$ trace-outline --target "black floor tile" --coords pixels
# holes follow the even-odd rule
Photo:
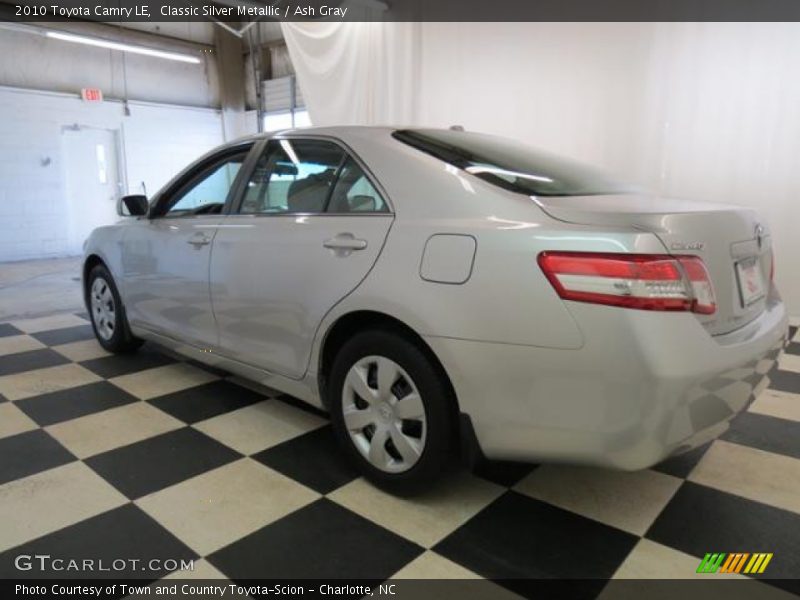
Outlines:
[[[141,348],[135,353],[105,357],[82,362],[79,364],[100,376],[108,379],[174,363],[178,361],[152,348],[146,346]]]
[[[700,558],[709,552],[773,552],[774,556],[763,577],[778,578],[796,578],[800,572],[800,515],[759,503],[687,481],[678,491],[647,532],[646,537],[652,540]]]
[[[94,456],[85,460],[89,466],[129,498],[135,499],[228,463],[242,456],[237,452],[194,429],[186,427]]]
[[[1,356],[0,357],[0,376],[11,375],[31,370],[61,365],[69,362],[67,359],[58,353],[48,348],[41,349]]]
[[[21,478],[77,460],[72,454],[53,438],[42,430],[36,430],[0,439],[0,485]]]
[[[671,457],[660,463],[652,467],[653,470],[684,479],[688,476],[710,447],[711,443],[708,443],[681,454]]]
[[[481,460],[473,469],[473,473],[478,476],[505,487],[512,487],[539,466],[535,464],[507,461],[497,461]]]
[[[210,555],[207,560],[224,574],[234,580],[264,578],[301,579],[365,579],[384,580],[422,553],[423,548],[324,498],[323,498],[281,519]]]
[[[18,335],[22,335],[24,332],[11,325],[7,323],[0,323],[0,337],[5,337]]]
[[[746,412],[741,414],[732,422],[729,430],[723,435],[722,439],[751,447],[800,459],[800,423],[793,421],[755,413]]]
[[[45,331],[31,334],[32,337],[49,346],[53,346],[95,338],[93,329],[90,324]]]
[[[264,396],[246,388],[227,381],[215,381],[210,383],[194,387],[178,392],[158,397],[149,401],[152,404],[170,415],[190,424],[210,418],[265,400]]]
[[[324,419],[329,419],[330,417],[329,413],[317,407],[296,398],[283,394],[274,396],[278,400],[301,410],[320,417]]]
[[[437,545],[434,550],[451,560],[485,577],[499,580],[515,592],[530,595],[529,579],[584,579],[582,593],[589,596],[599,593],[605,582],[601,579],[611,577],[638,541],[638,537],[546,503],[509,491]]]
[[[0,579],[11,578],[62,579],[68,577],[78,577],[155,580],[170,573],[162,568],[167,560],[188,561],[199,558],[195,553],[132,503],[101,514],[9,550],[0,554]],[[94,560],[95,570],[77,573],[53,570],[49,568],[40,571],[40,561],[33,561],[34,570],[22,571],[15,568],[15,558],[21,554],[33,556],[42,555],[66,560],[75,559],[80,565],[84,559]],[[98,570],[100,560],[108,570]],[[116,566],[124,566],[123,570],[116,570]]]
[[[791,342],[785,347],[785,352],[791,354],[796,355],[800,355],[800,342]]]
[[[188,359],[186,363],[219,377],[225,377],[231,374],[228,371],[206,364],[194,359]]]
[[[138,399],[106,381],[95,383],[25,399],[15,402],[16,406],[42,427],[80,417],[138,401]]]
[[[800,394],[800,373],[776,369],[769,372],[770,383],[769,388],[772,389],[792,393]]]
[[[330,426],[325,426],[258,453],[252,458],[323,494],[327,494],[355,479],[359,475],[349,463],[338,443]]]

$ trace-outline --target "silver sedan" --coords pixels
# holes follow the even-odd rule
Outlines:
[[[95,230],[86,243],[83,276],[86,301],[99,343],[112,352],[130,352],[147,339],[328,410],[344,450],[370,480],[398,491],[427,484],[444,470],[459,450],[468,457],[589,464],[638,470],[715,438],[761,389],[787,334],[787,313],[773,283],[774,262],[769,230],[752,209],[652,197],[593,170],[498,137],[453,130],[342,127],[297,130],[247,138],[212,151],[182,172],[149,200],[140,195],[122,198],[120,223]]]

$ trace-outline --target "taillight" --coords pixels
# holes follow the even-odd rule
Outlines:
[[[702,314],[713,314],[716,309],[714,290],[707,269],[699,257],[687,256],[628,254],[578,252],[542,252],[538,257],[538,263],[561,299],[656,311],[691,311]]]

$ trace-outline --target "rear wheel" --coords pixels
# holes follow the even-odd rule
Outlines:
[[[87,295],[91,318],[96,338],[103,348],[113,353],[125,353],[134,351],[142,345],[143,341],[133,336],[130,331],[122,302],[112,276],[104,265],[97,265],[91,270],[87,282]]]
[[[333,424],[340,442],[362,473],[374,483],[397,492],[410,492],[430,484],[443,472],[450,462],[455,432],[448,386],[441,373],[426,354],[416,344],[399,334],[389,331],[376,330],[359,334],[344,344],[334,361],[331,373],[329,404]]]

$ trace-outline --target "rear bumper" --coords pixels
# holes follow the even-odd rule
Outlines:
[[[691,314],[659,313],[573,303],[569,306],[587,341],[579,350],[562,350],[431,337],[426,339],[449,373],[459,399],[460,411],[469,417],[481,451],[487,458],[587,464],[631,470],[649,467],[665,458],[714,439],[727,429],[729,421],[768,385],[768,373],[785,343],[788,321],[784,305],[775,298],[759,318],[730,335],[711,337]]]

